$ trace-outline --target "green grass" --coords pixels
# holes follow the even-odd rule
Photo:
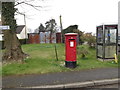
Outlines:
[[[114,61],[104,62],[103,62],[96,60],[96,53],[95,49],[91,49],[87,47],[89,46],[82,46],[84,47],[88,50],[88,53],[86,58],[81,58],[80,55],[77,55],[77,64],[78,66],[74,69],[72,69],[64,67],[65,57],[65,48],[64,44],[58,44],[56,45],[58,53],[58,59],[60,60],[56,61],[54,46],[56,44],[29,44],[27,45],[22,45],[22,47],[23,51],[30,55],[29,58],[25,59],[25,63],[22,64],[20,63],[15,62],[10,64],[4,64],[2,70],[2,74],[3,76],[12,75],[17,75],[34,74],[40,74],[56,72],[74,71],[76,71],[88,69],[98,68],[113,67],[118,67],[118,64],[112,63]],[[82,47],[81,46],[77,46],[80,47]]]

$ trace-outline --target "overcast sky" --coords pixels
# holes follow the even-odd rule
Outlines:
[[[120,0],[42,0],[35,0],[31,2],[28,3],[31,3],[37,6],[42,6],[42,8],[38,8],[41,10],[39,11],[38,11],[29,6],[25,5],[26,4],[22,4],[18,6],[17,6],[20,12],[25,13],[27,18],[26,19],[27,27],[33,30],[37,28],[40,24],[40,23],[44,24],[47,21],[53,18],[54,19],[55,19],[58,25],[60,25],[59,20],[59,16],[62,15],[62,18],[63,28],[67,28],[68,26],[77,24],[79,29],[79,30],[87,32],[91,32],[95,33],[96,31],[96,26],[105,23],[118,23],[118,3]],[[17,15],[16,17],[18,25],[23,25],[24,23],[24,17],[21,15]]]

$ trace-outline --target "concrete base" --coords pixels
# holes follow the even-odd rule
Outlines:
[[[65,67],[71,68],[75,68],[76,66],[76,61],[72,62],[73,61],[69,62],[71,61],[65,61]]]
[[[113,79],[109,79],[99,80],[95,80],[83,82],[69,83],[65,84],[53,85],[48,85],[40,86],[26,87],[19,87],[22,88],[30,89],[34,88],[32,89],[37,88],[35,89],[40,88],[47,89],[48,88],[53,89],[57,89],[55,88],[60,89],[68,89],[72,88],[76,90],[76,89],[79,90],[78,88],[86,88],[88,87],[88,89],[91,85],[93,87],[103,85],[107,85],[118,84],[118,82],[119,78],[115,78]],[[83,89],[79,89],[81,90]],[[90,90],[92,90],[91,88]],[[109,90],[108,88],[107,90]]]
[[[103,62],[106,61],[113,61],[115,59],[105,59],[98,58],[96,59]]]

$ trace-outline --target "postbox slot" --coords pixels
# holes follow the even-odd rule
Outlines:
[[[71,40],[76,40],[74,39],[68,39]]]

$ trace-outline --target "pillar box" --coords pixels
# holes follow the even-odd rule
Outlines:
[[[65,66],[71,68],[75,68],[76,66],[76,45],[77,37],[77,33],[69,33],[65,34],[65,39],[66,51],[66,55]]]

